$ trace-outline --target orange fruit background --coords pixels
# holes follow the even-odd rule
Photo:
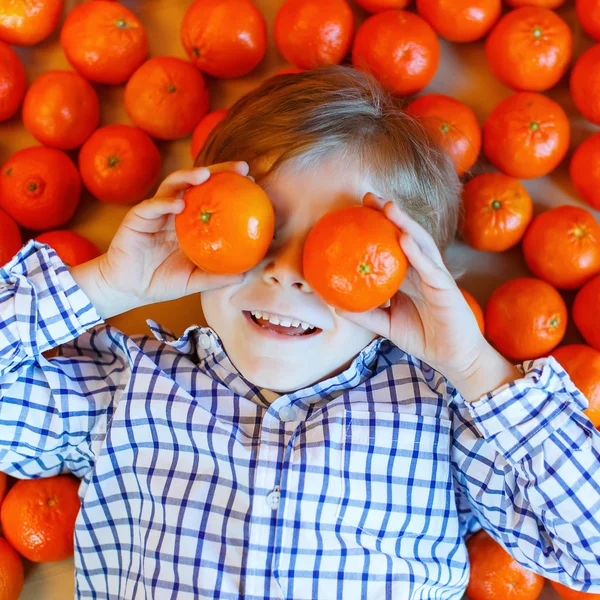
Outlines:
[[[484,126],[484,151],[487,157],[496,168],[506,174],[523,179],[537,178],[550,173],[565,156],[569,147],[570,135],[570,126],[568,118],[560,105],[546,95],[533,92],[517,92],[498,103],[486,120]]]
[[[450,2],[443,0],[417,0],[416,6],[419,13],[434,29],[441,37],[454,42],[471,42],[479,39],[486,35],[500,16],[502,5],[501,0],[454,0]]]
[[[262,14],[250,0],[196,0],[190,4],[181,23],[181,38],[189,58],[205,73],[222,78],[231,78],[245,75],[257,66],[264,56],[267,44],[266,24]]]
[[[152,58],[146,62],[132,75],[125,89],[125,105],[129,115],[134,124],[156,138],[169,140],[189,135],[209,108],[209,98],[204,77],[191,63],[178,58],[163,56]]]
[[[600,351],[600,320],[597,315],[600,315],[600,276],[596,276],[583,286],[578,292],[573,305],[573,317],[575,324],[587,343],[596,349]]]
[[[60,34],[61,45],[71,65],[83,76],[92,81],[107,84],[123,84],[145,59],[148,51],[148,43],[146,34],[142,24],[133,12],[120,3],[106,0],[98,0],[81,4],[68,13]]]
[[[362,206],[354,206],[326,214],[312,228],[304,244],[303,257],[304,276],[312,290],[316,291],[328,304],[340,309],[353,312],[361,312],[381,306],[391,298],[399,288],[407,272],[408,263],[399,243],[400,232],[380,211]]]
[[[545,8],[531,7],[522,7],[505,14],[493,28],[486,40],[486,54],[491,71],[506,85],[516,90],[542,91],[554,86],[566,72],[572,58],[573,42],[571,30],[566,22],[554,12]]]
[[[0,206],[21,225],[26,228],[36,230],[46,230],[61,226],[69,220],[74,213],[80,200],[81,186],[80,176],[72,160],[63,152],[54,148],[40,147],[32,147],[21,150],[9,158],[0,171]]]
[[[55,230],[43,233],[35,238],[39,242],[47,244],[54,249],[63,262],[73,266],[86,262],[100,255],[100,251],[94,243],[75,232],[64,230]]]
[[[24,580],[24,573],[22,559],[10,544],[2,537],[0,537],[0,597],[3,600],[17,600],[20,596]]]
[[[309,69],[330,64],[339,64],[348,53],[354,33],[354,17],[351,9],[346,0],[330,0],[326,3],[319,0],[286,0],[277,13],[274,25],[274,37],[278,50],[286,60],[302,69]]]
[[[80,503],[78,493],[79,481],[69,475],[55,477],[17,481],[7,494],[0,508],[0,518],[3,534],[12,546],[24,557],[35,562],[61,561],[73,555],[73,535],[75,521],[80,508]]]
[[[25,70],[16,52],[6,43],[0,41],[0,121],[3,121],[13,116],[20,106],[26,91],[26,77]]]
[[[577,289],[600,272],[600,226],[591,213],[583,208],[566,205],[542,213],[533,220],[523,239],[523,249],[525,261],[533,274],[560,289]]]
[[[585,395],[589,402],[589,407],[584,411],[596,427],[600,427],[600,352],[588,346],[580,344],[562,346],[554,350],[552,354],[564,368],[580,391]]]
[[[0,39],[8,43],[20,46],[27,46],[35,44],[47,38],[57,27],[63,8],[63,0],[46,0],[42,2],[36,2],[31,10],[31,3],[22,1],[1,2],[0,7]]]
[[[193,131],[191,143],[191,149],[192,159],[195,160],[195,158],[210,134],[217,124],[221,122],[225,117],[227,115],[228,109],[220,109],[209,113],[203,117]]]
[[[268,197],[261,187],[246,177],[233,173],[216,173],[203,185],[190,188],[184,195],[185,209],[175,217],[175,227],[180,246],[189,259],[202,269],[214,273],[234,274],[246,271],[258,264],[264,257],[272,241],[274,232],[274,210]]]
[[[150,136],[140,129],[126,125],[110,125],[98,129],[90,136],[81,149],[79,155],[79,168],[83,183],[93,196],[102,201],[123,204],[135,203],[147,197],[158,180],[161,166],[161,155],[156,145]]]
[[[352,48],[352,62],[355,67],[373,74],[389,92],[400,95],[408,95],[418,92],[430,83],[438,68],[440,52],[439,42],[434,31],[426,21],[417,15],[406,11],[386,12],[369,17],[357,31]],[[376,39],[377,45],[371,42]]]
[[[512,91],[494,76],[488,65],[484,38],[472,43],[452,43],[440,38],[440,56],[438,68],[430,82],[419,94],[445,93],[470,107],[481,127],[499,102],[511,95]],[[536,215],[552,207],[568,204],[590,208],[569,177],[569,163],[575,149],[599,129],[579,112],[572,100],[569,73],[552,88],[542,94],[561,105],[572,124],[566,156],[549,175],[520,181],[533,200]],[[449,249],[449,259],[466,273],[460,281],[483,307],[493,291],[506,281],[518,277],[532,277],[525,262],[520,243],[503,252],[485,252],[474,250],[461,239]],[[138,18],[146,30],[149,44],[149,57],[168,56],[190,60],[181,42],[181,23],[191,0],[135,0],[124,3]],[[239,97],[279,71],[294,68],[279,53],[273,38],[275,16],[283,0],[257,0],[255,4],[266,19],[269,41],[264,58],[253,71],[238,79],[228,80],[205,77],[205,83],[210,92],[210,111],[229,108]],[[99,201],[84,189],[75,213],[62,227],[84,235],[104,252],[129,206]],[[110,323],[130,334],[148,332],[146,319],[151,318],[180,334],[191,322],[204,323],[197,297],[191,297],[146,307],[112,318]],[[14,48],[26,70],[29,86],[39,75],[51,70],[73,70],[60,44],[60,33],[65,16],[76,6],[87,3],[77,0],[65,0],[62,16],[53,32],[37,46]],[[62,600],[73,596],[72,561],[29,565],[23,600]],[[124,85],[93,85],[100,99],[100,125],[133,124],[125,108]],[[19,113],[0,124],[0,164],[6,162],[14,152],[38,144],[31,134],[24,130]],[[191,134],[180,138],[155,141],[162,155],[161,178],[178,168],[190,166]],[[557,13],[570,27],[574,37],[573,62],[595,43],[583,30],[576,13],[576,1],[570,0],[558,8]],[[407,8],[413,15],[417,10],[416,2],[409,3],[404,0],[359,0],[364,5],[379,10],[392,7]],[[464,181],[493,169],[483,151],[473,169],[464,176]],[[571,318],[562,343],[583,343],[584,339]],[[369,16],[354,0],[348,0],[358,28]],[[548,582],[540,600],[558,599]],[[570,312],[576,291],[563,294]],[[40,233],[21,227],[23,241]],[[68,152],[72,161],[77,165],[78,150]],[[508,1],[503,1],[503,12],[508,11]],[[600,214],[592,208],[596,220]]]
[[[424,94],[416,99],[405,108],[408,113],[420,119],[441,146],[451,157],[457,171],[458,175],[462,175],[470,169],[478,158],[481,147],[481,129],[473,112],[467,105],[451,97],[441,94]]]
[[[485,320],[487,337],[502,354],[509,358],[520,361],[543,357],[552,351],[563,339],[566,329],[568,317],[566,305],[557,290],[542,280],[531,278],[517,278],[507,282],[495,290],[487,301],[485,308]]]
[[[64,150],[71,150],[80,146],[98,125],[100,115],[98,96],[88,81],[73,71],[54,71],[43,74],[32,83],[25,96],[23,104],[23,123],[33,136],[42,144]]]
[[[536,600],[539,596],[544,585],[544,578],[525,569],[510,556],[507,551],[484,531],[479,531],[466,542],[471,566],[471,574],[467,592],[469,600]]]
[[[499,173],[485,173],[471,179],[463,188],[461,222],[459,228],[464,240],[472,247],[478,250],[490,252],[501,252],[512,247],[520,241],[531,220],[533,212],[533,202],[526,189],[518,179]]]

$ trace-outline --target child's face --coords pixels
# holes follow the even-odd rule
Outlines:
[[[281,392],[293,391],[310,385],[341,371],[376,335],[337,316],[334,310],[312,291],[303,277],[302,260],[304,242],[309,232],[318,219],[328,212],[360,203],[366,192],[373,191],[355,169],[331,159],[323,162],[317,170],[301,171],[291,165],[280,169],[263,185],[275,208],[276,224],[275,238],[265,259],[246,274],[242,284],[222,288],[201,294],[203,310],[208,323],[220,337],[231,360],[243,376],[257,386]],[[279,325],[269,315],[289,318]],[[315,326],[305,331],[301,325],[293,326],[298,321]],[[257,319],[257,311],[264,316]],[[292,327],[284,327],[291,321]]]

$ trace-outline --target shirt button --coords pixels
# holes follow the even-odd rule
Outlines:
[[[288,422],[293,421],[297,419],[297,411],[293,406],[289,405],[288,406],[282,407],[279,411],[279,417],[282,422]]]
[[[279,489],[277,486],[273,491],[268,494],[266,498],[267,505],[274,510],[278,508],[280,501],[280,494]]]
[[[209,336],[208,335],[204,333],[200,335],[200,344],[203,349],[207,349],[210,348],[211,344],[211,340]]]

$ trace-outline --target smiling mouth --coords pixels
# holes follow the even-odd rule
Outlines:
[[[290,336],[311,336],[319,333],[323,330],[309,323],[293,318],[260,311],[244,311],[245,315],[254,323],[261,328],[281,335]]]

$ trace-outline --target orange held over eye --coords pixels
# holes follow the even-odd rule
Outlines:
[[[19,46],[28,46],[36,44],[49,36],[54,30],[59,22],[63,7],[63,0],[3,0],[0,4],[0,40]]]
[[[377,14],[367,19],[358,30],[352,48],[352,62],[355,67],[371,73],[389,93],[400,95],[408,95],[418,92],[428,85],[433,78],[438,68],[440,53],[440,46],[436,33],[422,17],[406,11],[394,10]]]
[[[466,593],[470,600],[536,600],[540,595],[544,586],[544,578],[528,570],[522,566],[499,544],[483,530],[477,533],[467,541],[467,547],[470,565],[470,578]]]
[[[570,83],[570,89],[573,100],[577,108],[586,119],[596,124],[600,124],[600,102],[597,101],[600,96],[600,43],[593,46],[583,53],[576,61],[571,72]]]
[[[146,197],[154,186],[160,174],[161,162],[161,154],[153,141],[143,130],[127,125],[110,125],[96,130],[84,144],[79,152],[79,167],[83,183],[93,196],[104,202],[119,204],[129,204],[137,202]]]
[[[223,172],[212,175],[206,183],[190,188],[184,195],[185,209],[175,217],[175,227],[180,246],[189,259],[206,272],[222,274],[235,274],[244,272],[256,266],[264,257],[272,241],[274,233],[274,210],[268,197],[261,187],[246,177],[230,172]]]
[[[564,20],[551,10],[533,7],[524,7],[509,12],[501,18],[487,38],[485,46],[488,63],[494,75],[507,86],[517,90],[541,91],[549,89],[558,83],[567,70],[573,54],[573,40],[570,28]]]
[[[492,293],[485,307],[485,319],[487,336],[499,351],[508,358],[517,360],[534,359],[547,355],[560,343],[564,336],[567,323],[567,309],[563,299],[557,290],[542,280],[530,278],[517,278],[504,283]]]
[[[473,42],[485,36],[501,15],[501,0],[453,0],[449,2],[445,0],[417,0],[417,9],[419,13],[433,28],[442,37],[453,42]]]
[[[559,583],[554,581],[550,581],[553,588],[563,600],[600,600],[600,593],[589,593],[573,590]]]
[[[596,276],[583,286],[576,296],[572,309],[574,322],[587,343],[600,352],[600,276]]]
[[[67,230],[56,230],[43,233],[35,238],[38,242],[46,244],[53,248],[61,260],[72,267],[89,261],[99,256],[101,253],[97,246],[91,241],[75,232]]]
[[[280,54],[289,62],[302,69],[311,69],[326,65],[340,63],[348,53],[354,32],[354,15],[346,0],[330,0],[324,3],[319,0],[287,0],[277,12],[274,28],[275,41]]]
[[[188,55],[194,64],[205,73],[220,78],[234,78],[242,76],[253,70],[261,61],[266,53],[267,43],[267,29],[264,17],[251,0],[196,0],[189,5],[181,25],[181,41]]]
[[[75,72],[67,71],[50,71],[37,78],[26,93],[23,108],[23,122],[25,126],[36,139],[43,144],[64,150],[75,149],[81,145],[98,125],[100,116],[99,101],[98,96],[88,81]]]
[[[135,72],[126,85],[125,94],[125,103],[126,109],[133,123],[155,138],[167,140],[180,138],[189,135],[202,117],[206,114],[209,108],[209,96],[204,78],[198,69],[190,63],[176,57],[154,57],[147,61]]]
[[[544,95],[532,92],[518,92],[506,98],[496,105],[484,124],[483,133],[484,152],[492,164],[507,175],[523,179],[537,178],[550,173],[560,162],[568,152],[570,137],[570,126],[568,118],[561,106],[556,102]]]
[[[523,252],[528,267],[535,275],[560,289],[575,289],[580,287],[587,281],[600,272],[600,227],[593,215],[586,210],[578,207],[565,205],[547,211],[535,217],[523,239]]]
[[[194,130],[192,136],[191,147],[192,159],[195,160],[200,150],[201,150],[213,129],[228,115],[228,109],[221,109],[211,112],[202,118]]]
[[[141,22],[130,10],[120,3],[106,0],[99,0],[80,4],[72,9],[67,16],[61,32],[60,41],[68,60],[81,75],[92,81],[105,84],[123,84],[143,62],[148,52],[148,43],[145,31]]]
[[[419,119],[453,161],[459,176],[463,174],[471,168],[476,161],[481,147],[481,129],[473,112],[467,105],[451,97],[440,94],[426,94],[416,99],[406,108],[406,112]]]
[[[24,68],[18,56],[8,44],[0,41],[0,121],[7,120],[15,114],[21,104],[26,91],[26,76]]]
[[[600,427],[600,352],[588,346],[581,344],[560,346],[552,352],[552,356],[558,361],[569,375],[575,385],[589,401],[589,406],[584,412],[596,427]]]
[[[304,275],[310,287],[333,307],[352,312],[364,312],[380,306],[392,298],[399,288],[407,272],[408,262],[399,244],[400,231],[380,211],[362,206],[354,206],[328,213],[315,224],[305,242],[303,256]]]
[[[464,186],[462,197],[463,210],[460,227],[462,236],[470,246],[480,251],[501,252],[517,244],[523,236],[532,218],[533,212],[533,202],[527,191],[518,179],[499,173],[485,173],[472,179]]]
[[[35,562],[61,561],[73,555],[73,542],[75,521],[80,508],[80,502],[78,494],[79,482],[71,476],[62,475],[53,477],[19,481],[11,488],[0,509],[0,519],[3,532],[10,544],[24,557]]]
[[[47,230],[59,227],[68,221],[73,215],[79,203],[81,191],[81,181],[77,169],[69,157],[59,150],[45,147],[32,147],[18,151],[7,160],[0,172],[0,206],[22,227],[35,230]]]
[[[22,241],[20,230],[17,224],[11,216],[1,209],[0,210],[0,267],[6,264],[18,251],[21,247]]]
[[[21,557],[13,547],[4,538],[0,537],[0,600],[18,600],[22,591],[24,580],[24,571]]]

